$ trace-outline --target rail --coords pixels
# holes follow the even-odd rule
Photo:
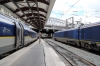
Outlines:
[[[59,53],[68,63],[69,61],[68,65],[69,63],[69,66],[97,66],[88,61],[82,58],[75,54],[64,48],[51,41],[47,40],[45,40],[47,43],[55,49],[55,52],[56,50],[58,54]]]

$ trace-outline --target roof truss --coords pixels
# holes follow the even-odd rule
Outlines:
[[[43,25],[44,27],[43,23],[44,24],[46,20],[46,15],[44,14],[47,14],[47,10],[43,8],[40,8],[42,7],[38,4],[40,3],[45,4],[47,7],[49,4],[49,2],[45,0],[1,0],[0,3],[0,4],[5,6],[14,13],[20,18],[26,22],[30,24],[36,28],[40,29],[38,30],[42,29]],[[10,3],[14,4],[16,7],[16,9],[10,8],[6,5],[9,5]],[[27,5],[24,5],[25,2]],[[33,3],[33,5],[30,4]],[[19,14],[22,13],[22,15]],[[29,13],[26,13],[27,12]],[[25,17],[27,18],[24,18]]]

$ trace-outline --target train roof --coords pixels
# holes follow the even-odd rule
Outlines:
[[[94,23],[86,24],[80,27],[81,28],[86,28],[95,26],[99,26],[100,24],[100,22],[96,22]]]
[[[25,25],[24,28],[26,30],[36,33],[36,32],[29,27],[30,26]]]
[[[67,31],[78,29],[79,28],[70,28],[72,29],[68,29],[55,32],[55,33]]]
[[[14,22],[15,21],[7,17],[0,14],[0,21],[4,23],[11,24],[9,25],[14,25],[13,21]]]

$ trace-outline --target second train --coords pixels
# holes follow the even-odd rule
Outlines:
[[[99,22],[97,23],[89,24],[81,26],[82,27],[68,29],[66,30],[58,31],[54,33],[54,39],[59,41],[71,44],[78,46],[83,47],[87,49],[92,49],[93,50],[100,51],[100,23]]]

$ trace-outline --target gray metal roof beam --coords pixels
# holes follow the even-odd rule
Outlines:
[[[24,19],[20,17],[22,16],[19,16],[19,15],[15,13],[18,17],[27,22],[29,22]],[[5,5],[4,4],[5,7],[9,9],[9,10],[13,12],[12,10]],[[36,27],[35,26],[35,28],[36,28]]]
[[[39,23],[40,21],[39,26],[40,26],[39,29],[40,31],[42,29],[41,24],[40,16],[38,6],[37,0],[35,0],[35,1],[37,8],[39,20]]]
[[[11,2],[11,0],[0,0],[0,4],[3,4]],[[49,5],[49,3],[45,0],[36,0],[39,2],[43,3],[47,5]],[[23,1],[25,0],[17,0],[14,2],[18,2]],[[30,1],[34,2],[34,0],[27,0]]]
[[[16,3],[14,0],[11,0],[20,11],[29,19],[25,14]],[[37,27],[36,26],[36,28],[37,28]]]
[[[32,16],[32,13],[27,13],[29,14],[25,14],[28,16]],[[39,14],[35,13],[34,12],[34,16],[37,16]],[[44,15],[40,14],[40,16],[46,18]],[[22,17],[26,16],[24,15],[20,16]]]
[[[29,10],[29,7],[24,7],[20,8],[21,10],[26,11]],[[48,12],[41,8],[38,8],[40,12],[41,11],[45,13],[46,13]],[[37,11],[37,7],[31,7],[32,10]],[[17,9],[13,12],[15,13],[21,11],[18,9]]]
[[[33,10],[32,10],[30,5],[28,1],[29,0],[26,0],[27,5],[28,4],[30,11],[31,9],[32,14],[34,17],[32,18],[36,19],[34,15]],[[30,19],[30,18],[29,17],[29,19]],[[37,21],[37,23],[38,23],[38,22]]]
[[[41,23],[45,23],[42,19],[41,22]],[[36,20],[31,20],[35,22],[33,23],[36,23]],[[31,21],[30,20],[30,22],[31,22]]]
[[[35,19],[33,17],[28,18],[30,19],[34,19],[34,20],[38,19],[40,19],[38,17],[35,17]],[[46,21],[42,18],[41,17],[40,20],[43,20]],[[27,18],[26,20],[28,20]]]

